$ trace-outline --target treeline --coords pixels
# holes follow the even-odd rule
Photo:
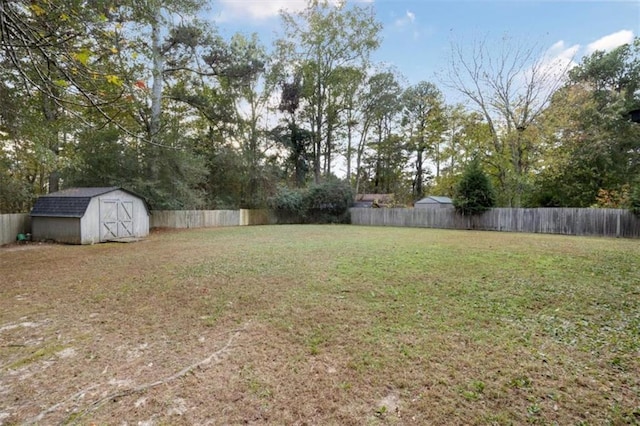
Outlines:
[[[272,207],[297,188],[317,187],[340,176],[354,193],[393,193],[400,203],[410,203],[428,194],[452,196],[464,168],[475,160],[492,181],[498,206],[584,206],[627,207],[640,172],[640,125],[629,120],[629,112],[640,107],[640,41],[583,58],[577,66],[568,70],[568,63],[550,63],[542,51],[501,40],[497,45],[485,40],[469,45],[452,45],[449,66],[437,83],[459,91],[468,101],[465,105],[447,105],[439,86],[427,80],[407,87],[401,75],[370,60],[380,43],[381,28],[372,6],[350,5],[334,6],[314,0],[300,13],[281,13],[282,33],[273,46],[264,46],[256,36],[237,35],[225,40],[211,24],[200,21],[205,3],[199,0],[105,0],[52,2],[43,0],[0,1],[0,212],[27,212],[37,195],[72,186],[122,186],[146,197],[155,209],[211,209]]]

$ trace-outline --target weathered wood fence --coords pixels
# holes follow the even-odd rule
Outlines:
[[[351,224],[360,225],[462,229],[577,235],[635,238],[640,238],[640,219],[627,210],[615,209],[547,208],[530,209],[500,208],[493,209],[480,216],[460,216],[452,209],[387,209],[351,208]],[[274,213],[268,210],[244,210],[172,211],[151,211],[150,228],[186,228],[263,225],[277,224],[278,221]],[[0,214],[0,245],[14,242],[18,233],[30,232],[30,218],[28,214]]]
[[[267,210],[242,210],[207,210],[167,211],[152,211],[150,218],[150,228],[192,228],[261,225],[276,224],[277,220],[274,214]],[[30,214],[0,214],[0,245],[15,242],[17,234],[30,232]]]
[[[20,233],[26,233],[30,231],[30,215],[26,214],[4,214],[0,215],[0,245],[7,244],[16,241],[16,236]]]
[[[244,226],[274,224],[276,223],[275,216],[267,210],[252,210],[243,209],[239,210],[194,210],[172,211],[152,211],[150,218],[150,228],[190,228],[213,227]]]
[[[517,208],[498,208],[492,209],[480,216],[463,216],[456,213],[454,209],[412,209],[402,208],[381,209],[351,208],[351,223],[355,225],[418,227],[452,229],[463,229],[518,232],[615,237],[640,238],[640,219],[627,210],[617,209],[553,208],[537,208],[533,209]]]

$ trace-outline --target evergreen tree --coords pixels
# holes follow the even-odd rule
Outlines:
[[[629,203],[631,212],[640,217],[640,179],[637,179],[633,186],[631,190],[630,201]]]
[[[457,212],[463,215],[471,215],[480,214],[494,206],[495,200],[495,195],[490,180],[481,168],[479,161],[475,159],[466,168],[456,188],[456,195],[453,201],[454,206]]]

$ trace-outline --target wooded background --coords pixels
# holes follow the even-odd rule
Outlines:
[[[477,158],[496,189],[498,207],[627,207],[640,171],[640,125],[629,120],[629,112],[640,108],[640,40],[582,58],[570,69],[568,63],[549,63],[544,49],[529,41],[485,37],[466,44],[451,43],[449,66],[437,80],[406,85],[400,71],[370,60],[380,44],[382,25],[376,20],[374,4],[333,4],[310,0],[305,11],[281,14],[281,30],[274,44],[266,47],[256,36],[234,35],[225,39],[213,24],[200,20],[206,2],[195,0],[141,1],[127,0],[66,1],[18,0],[0,4],[0,213],[27,212],[38,195],[74,186],[120,186],[144,196],[154,209],[214,209],[265,208],[282,187],[304,188],[335,177],[346,181],[355,193],[393,193],[398,203],[408,205],[428,194],[455,197],[456,184],[469,161]],[[466,101],[464,105],[446,103],[441,88],[454,89]]]

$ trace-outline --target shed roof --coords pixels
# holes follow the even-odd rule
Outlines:
[[[452,204],[452,199],[448,197],[440,196],[428,196],[416,202],[415,204]]]
[[[117,190],[123,191],[139,197],[140,196],[118,187],[82,187],[78,188],[72,188],[40,196],[37,200],[30,214],[32,216],[81,218],[85,213],[88,206],[93,197],[101,195]]]
[[[110,187],[83,187],[71,188],[63,190],[48,194],[43,195],[40,197],[63,197],[67,198],[86,197],[92,197],[100,195],[116,190],[120,190],[122,188],[115,186]]]

